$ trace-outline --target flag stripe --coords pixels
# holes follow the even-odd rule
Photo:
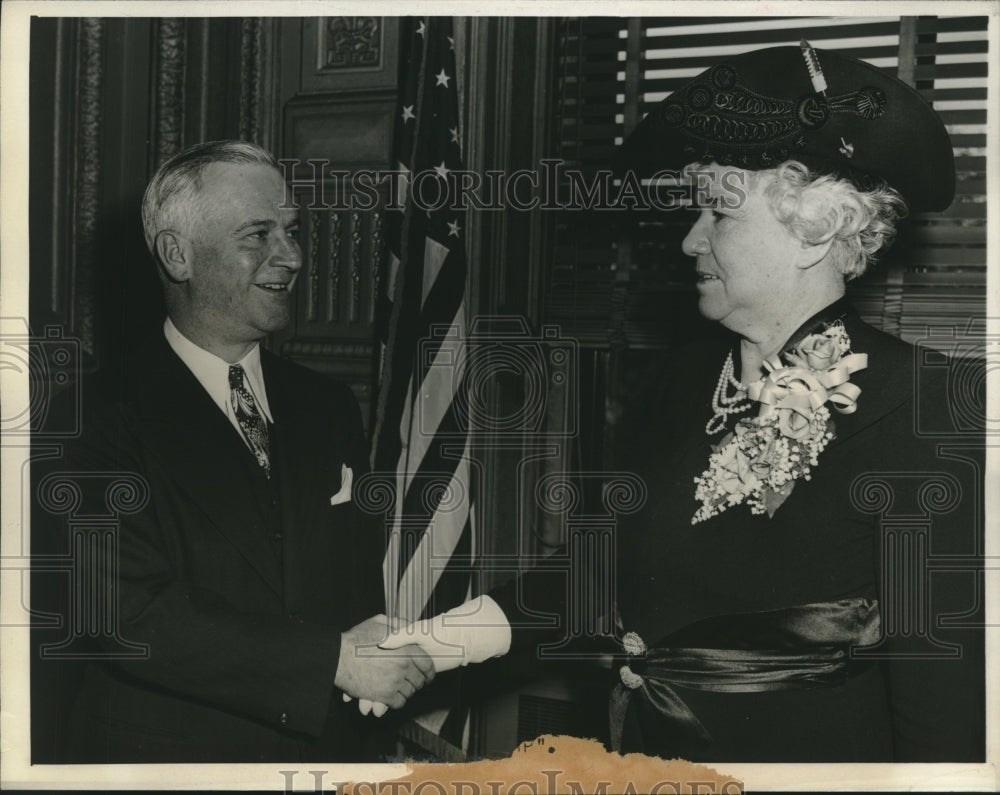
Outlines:
[[[473,506],[464,395],[466,262],[463,213],[448,207],[416,207],[414,192],[433,198],[449,172],[461,168],[458,131],[458,99],[450,17],[408,21],[409,45],[396,120],[397,161],[401,171],[422,182],[426,190],[415,191],[409,179],[399,179],[396,200],[403,210],[388,210],[384,219],[391,266],[384,293],[378,300],[378,333],[384,347],[372,463],[377,471],[390,472],[396,488],[392,527],[388,528],[388,549],[384,565],[390,614],[409,619],[444,610],[464,600],[468,594],[473,547]]]

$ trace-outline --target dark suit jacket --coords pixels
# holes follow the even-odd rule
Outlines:
[[[66,701],[56,705],[54,761],[254,761],[305,758],[355,760],[375,758],[371,727],[334,690],[341,632],[384,609],[381,568],[383,545],[380,522],[360,512],[354,500],[332,507],[329,498],[340,489],[342,464],[352,467],[356,482],[369,468],[358,405],[348,389],[294,364],[262,351],[263,374],[274,423],[271,435],[273,483],[267,483],[239,435],[181,360],[160,340],[143,363],[84,393],[83,436],[67,447],[65,458],[37,466],[35,486],[56,469],[83,487],[84,500],[75,517],[95,507],[105,511],[106,473],[135,473],[149,495],[140,511],[120,514],[117,532],[117,572],[106,560],[92,565],[104,582],[115,582],[117,635],[126,642],[148,646],[147,657],[83,661],[82,672],[68,673],[72,664],[59,656],[36,662],[39,683],[55,682],[74,691]],[[36,546],[68,554],[70,519],[41,507],[35,525]],[[121,648],[121,642],[106,637],[84,647],[89,654]],[[51,699],[36,688],[40,710]]]
[[[730,341],[695,344],[660,362],[654,381],[629,411],[618,468],[638,473],[646,486],[646,506],[618,522],[616,596],[624,630],[637,632],[651,648],[699,619],[860,597],[881,601],[884,657],[851,666],[855,674],[840,686],[779,692],[725,693],[674,688],[713,737],[710,747],[694,749],[674,744],[660,714],[633,698],[625,731],[625,749],[719,761],[950,761],[984,758],[984,682],[981,573],[982,533],[982,429],[966,419],[975,414],[977,370],[934,360],[917,362],[914,348],[861,322],[845,302],[837,302],[810,325],[842,315],[855,351],[869,354],[869,366],[850,379],[862,389],[856,414],[833,414],[837,436],[821,455],[809,481],[800,480],[772,518],[752,515],[744,504],[693,526],[695,479],[705,469],[712,447],[724,434],[708,437],[703,428],[712,415],[711,396]],[[515,621],[514,646],[535,644],[542,632],[523,626],[538,622],[525,608],[565,615],[565,586],[538,574],[499,591],[496,598]]]

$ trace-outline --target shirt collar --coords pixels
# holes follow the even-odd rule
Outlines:
[[[183,335],[168,316],[164,324],[164,334],[169,345],[194,375],[213,400],[229,416],[230,392],[228,375],[230,364],[214,354],[202,348]],[[245,370],[245,381],[262,413],[269,422],[273,423],[265,389],[261,363],[259,344],[254,344],[250,351],[238,362]]]

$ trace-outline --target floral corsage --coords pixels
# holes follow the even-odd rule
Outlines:
[[[696,479],[696,497],[702,504],[692,519],[692,524],[703,521],[745,501],[753,514],[773,514],[791,493],[798,479],[810,479],[811,467],[817,465],[819,455],[834,437],[835,429],[828,404],[838,413],[854,413],[861,390],[849,381],[850,375],[867,367],[867,354],[851,352],[851,341],[839,319],[822,332],[809,335],[791,349],[765,361],[766,376],[746,386],[746,397],[760,404],[757,417],[743,419],[714,447],[707,469]]]

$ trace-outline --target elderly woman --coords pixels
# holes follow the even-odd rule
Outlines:
[[[651,112],[624,145],[633,166],[645,173],[683,169],[706,198],[682,244],[696,271],[699,311],[734,334],[726,342],[698,342],[661,363],[657,385],[625,435],[625,466],[639,474],[646,489],[645,507],[621,521],[617,542],[618,663],[611,701],[611,743],[616,749],[721,761],[952,761],[984,758],[982,639],[974,628],[978,586],[975,571],[930,571],[929,557],[976,553],[977,468],[968,449],[946,457],[915,423],[917,404],[945,413],[947,396],[915,364],[914,348],[861,322],[845,298],[845,282],[861,274],[891,239],[904,208],[943,209],[954,192],[954,165],[948,134],[931,108],[909,87],[858,60],[802,46],[756,51],[710,68]],[[432,626],[437,641],[454,638],[472,661],[538,642],[537,615],[564,609],[544,572],[534,572],[458,611],[494,628],[463,628],[461,619]]]

